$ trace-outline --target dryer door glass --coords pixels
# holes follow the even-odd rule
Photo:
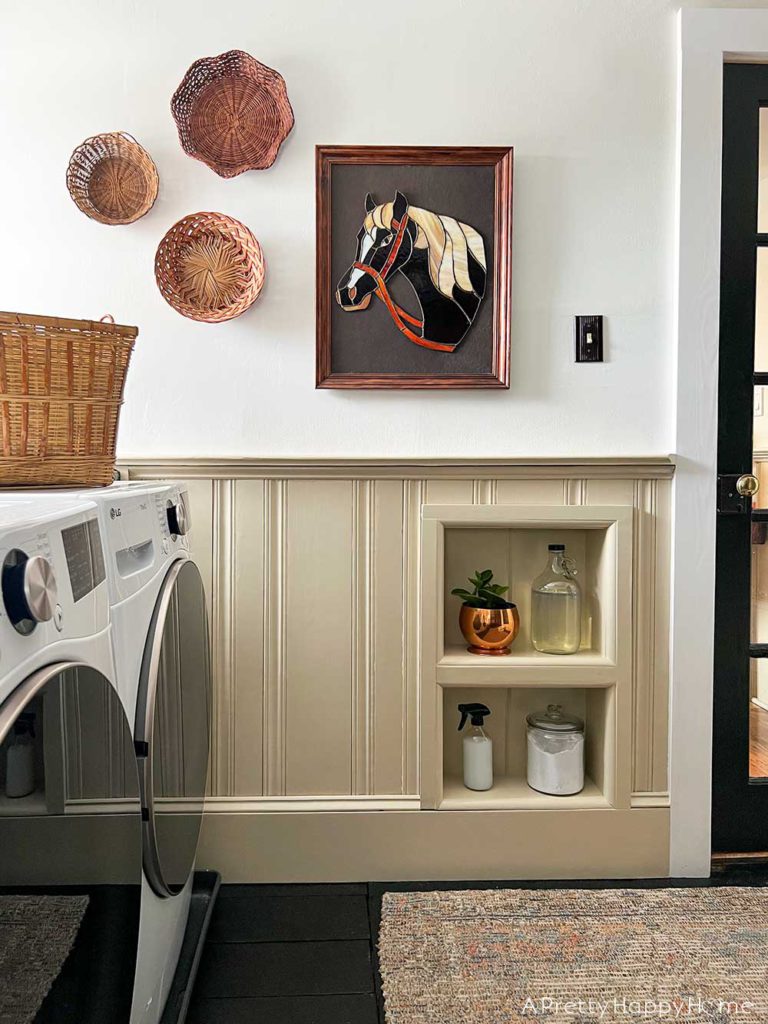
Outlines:
[[[183,888],[193,868],[202,816],[208,768],[210,703],[210,658],[205,597],[200,573],[193,560],[176,561],[169,571],[157,602],[145,653],[139,697],[136,736],[144,739],[148,746],[143,775],[144,802],[149,814],[145,829],[145,865],[148,878],[158,895],[174,895]]]
[[[0,706],[0,965],[0,1020],[58,1024],[127,1023],[130,1018],[138,946],[142,869],[142,825],[138,775],[129,726],[116,691],[102,675],[87,666],[60,663],[40,670],[17,687]]]

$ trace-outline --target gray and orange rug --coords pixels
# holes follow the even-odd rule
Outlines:
[[[692,1024],[768,1024],[768,889],[749,887],[706,888],[583,890],[501,890],[386,893],[383,900],[379,952],[387,1024],[514,1024],[544,1020],[549,1024],[627,1024],[650,1021]]]

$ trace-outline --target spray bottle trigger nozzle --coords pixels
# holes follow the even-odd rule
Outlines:
[[[458,709],[461,713],[461,718],[458,731],[461,731],[466,723],[468,717],[471,717],[471,725],[482,727],[485,716],[492,714],[490,710],[486,705],[479,703],[469,703],[467,704],[459,704]]]

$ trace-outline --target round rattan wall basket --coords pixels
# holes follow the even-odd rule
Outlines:
[[[266,267],[261,246],[249,228],[234,218],[216,212],[199,212],[184,217],[169,230],[160,243],[155,256],[155,275],[158,288],[168,303],[180,314],[198,321],[215,323],[233,319],[247,310],[257,298],[264,283]]]
[[[116,225],[132,223],[144,216],[154,204],[158,191],[159,179],[155,164],[144,148],[131,136],[124,132],[111,132],[98,135],[87,139],[77,147],[71,156],[66,175],[67,188],[79,209],[89,217],[103,224]]]
[[[192,64],[172,98],[171,109],[178,129],[181,145],[187,154],[204,162],[223,178],[231,178],[248,170],[265,169],[273,164],[281,145],[293,127],[294,117],[283,77],[244,51],[232,50],[214,57],[201,58]]]

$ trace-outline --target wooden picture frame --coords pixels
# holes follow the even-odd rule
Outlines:
[[[316,146],[316,387],[323,389],[356,389],[508,388],[512,289],[512,227],[513,151],[512,147],[437,147]],[[397,250],[403,223],[409,221],[412,233],[420,231],[414,217],[435,216],[411,203],[399,190],[393,192],[393,175],[415,184],[416,198],[429,191],[432,177],[436,190],[459,197],[446,217],[433,218],[447,225],[446,231],[464,229],[458,243],[454,237],[457,269],[482,274],[483,289],[476,289],[473,317],[454,346],[433,344],[427,337],[428,315],[419,299],[421,319],[404,309],[382,284],[390,268],[385,261],[381,269],[384,277],[365,263],[360,240],[355,253],[353,223],[371,223],[372,216],[385,236],[382,245]],[[349,297],[359,289],[342,287],[337,276],[341,258],[350,269],[357,267],[356,284],[365,276],[366,300],[352,307]],[[484,233],[458,219],[462,209],[477,207],[487,228]],[[400,359],[404,368],[356,365],[365,358],[365,346],[377,362],[380,351],[389,362]],[[373,304],[375,317],[361,311],[357,318],[344,314],[369,307],[371,294],[382,301]],[[344,217],[344,238],[334,239],[334,226]],[[425,260],[432,258],[423,234],[418,237]],[[460,367],[454,370],[449,361],[461,348]],[[390,202],[378,204],[370,195],[374,189]],[[336,344],[346,356],[340,357],[333,344],[343,331],[347,336]],[[415,216],[398,218],[398,210],[412,211]],[[463,263],[459,263],[461,241],[464,246]],[[369,237],[361,227],[358,239]],[[410,252],[418,244],[413,234]],[[371,182],[366,195],[362,182]],[[430,357],[439,371],[430,368]],[[371,337],[378,330],[380,341]],[[449,294],[444,288],[440,301]]]

